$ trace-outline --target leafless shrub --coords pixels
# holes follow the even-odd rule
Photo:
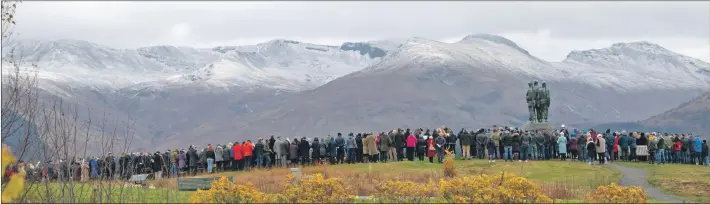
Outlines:
[[[87,109],[85,114],[78,103],[68,102],[60,96],[54,97],[42,96],[41,81],[38,77],[39,66],[23,62],[23,55],[25,50],[10,49],[14,35],[13,30],[15,23],[15,12],[20,2],[16,1],[2,1],[2,84],[1,119],[2,143],[12,142],[14,153],[19,160],[23,160],[28,164],[36,165],[34,169],[26,169],[27,173],[24,190],[15,201],[21,203],[107,203],[148,202],[147,198],[159,196],[168,202],[175,202],[175,192],[168,190],[153,190],[146,188],[135,188],[116,177],[101,177],[84,183],[77,177],[82,169],[71,163],[92,156],[103,156],[110,152],[128,152],[134,137],[135,121],[128,116],[125,121],[113,120],[115,124],[109,125],[106,109],[98,122],[91,116],[92,110]],[[43,172],[50,164],[58,176],[56,180],[48,178]],[[100,172],[117,170],[104,165]]]

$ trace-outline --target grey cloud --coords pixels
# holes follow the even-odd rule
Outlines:
[[[279,36],[303,39],[367,39],[400,38],[417,36],[435,39],[447,39],[472,33],[527,33],[545,29],[550,31],[550,37],[579,40],[651,38],[684,38],[707,39],[710,34],[710,2],[110,2],[23,2],[19,8],[17,30],[26,38],[71,38],[88,40],[116,47],[134,47],[147,45],[180,43],[187,45],[212,44],[216,42],[231,42],[243,39],[261,39],[272,36]],[[171,29],[176,25],[187,25],[189,32],[178,42],[171,38]]]

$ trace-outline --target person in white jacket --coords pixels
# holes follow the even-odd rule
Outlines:
[[[597,139],[595,143],[596,147],[596,152],[598,156],[597,159],[599,160],[599,164],[604,164],[605,162],[606,143],[606,139],[604,138],[602,134],[597,134]]]

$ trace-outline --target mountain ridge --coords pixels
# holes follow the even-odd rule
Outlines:
[[[471,35],[451,44],[423,38],[411,38],[400,41],[345,42],[340,46],[321,45],[278,39],[251,46],[219,46],[211,48],[150,47],[134,52],[151,64],[149,71],[126,74],[122,72],[90,72],[85,68],[68,66],[52,73],[50,66],[43,69],[44,84],[53,85],[45,94],[57,96],[55,89],[68,93],[60,96],[68,99],[79,98],[92,110],[109,109],[114,112],[136,117],[145,145],[160,148],[201,142],[206,139],[222,142],[268,135],[319,135],[341,131],[376,131],[405,126],[413,127],[446,125],[467,127],[497,124],[521,125],[528,116],[523,96],[529,80],[547,81],[552,93],[551,117],[554,123],[574,123],[612,121],[637,121],[670,109],[708,90],[708,73],[701,71],[710,67],[707,63],[695,61],[676,53],[655,50],[643,56],[627,43],[611,45],[608,52],[600,51],[587,60],[580,50],[580,60],[553,62],[541,60],[505,38],[486,35]],[[96,86],[90,78],[91,74],[100,74],[106,85],[116,78],[127,81],[123,86]],[[59,72],[63,70],[83,70],[79,74]],[[106,53],[118,52],[107,49]],[[87,86],[74,85],[80,82]]]

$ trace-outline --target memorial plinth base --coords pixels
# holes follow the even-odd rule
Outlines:
[[[541,130],[552,131],[552,127],[549,122],[529,122],[525,124],[525,130],[534,131]]]

